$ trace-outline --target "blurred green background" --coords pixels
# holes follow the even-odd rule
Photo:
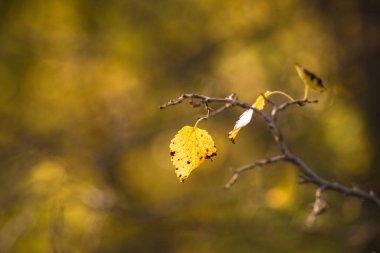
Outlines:
[[[83,0],[43,1],[12,0],[0,2],[0,231],[0,252],[311,252],[380,252],[380,210],[373,205],[335,193],[328,193],[329,210],[318,218],[314,228],[304,227],[315,192],[315,186],[297,184],[298,174],[291,165],[279,164],[245,173],[229,192],[222,188],[231,176],[231,169],[276,154],[277,150],[263,122],[258,119],[241,131],[234,146],[226,137],[242,110],[235,108],[199,124],[214,137],[219,152],[213,162],[204,163],[183,185],[175,176],[168,149],[170,141],[182,126],[194,124],[197,115],[204,113],[203,108],[194,109],[183,104],[160,111],[157,106],[188,91],[222,98],[234,91],[242,101],[251,102],[265,90],[282,90],[296,97],[302,97],[304,86],[291,65],[299,62],[323,78],[330,92],[322,94],[310,91],[310,98],[319,99],[321,103],[301,108],[291,108],[281,116],[280,124],[290,148],[322,176],[349,185],[380,192],[380,124],[379,73],[380,63],[380,5],[378,0],[316,1],[286,0],[267,1],[263,0],[167,0],[87,1]]]

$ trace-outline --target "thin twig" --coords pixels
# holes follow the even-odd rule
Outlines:
[[[224,103],[233,102],[235,97],[232,93],[229,97],[225,98],[214,98],[202,95],[196,94],[184,94],[179,97],[179,98],[171,100],[164,104],[159,107],[161,109],[163,109],[169,106],[173,106],[183,102],[184,100],[189,99],[193,99],[191,100],[198,99],[199,99],[200,104],[202,104],[220,102]]]
[[[265,159],[246,165],[239,168],[233,171],[233,175],[229,181],[229,182],[226,183],[224,187],[226,190],[230,189],[236,182],[241,174],[249,170],[253,169],[257,167],[262,167],[271,164],[276,163],[285,159],[285,156],[281,155],[277,155],[279,156],[276,156]]]
[[[282,111],[286,109],[288,107],[292,105],[304,106],[304,105],[312,103],[318,103],[318,100],[295,100],[293,101],[289,101],[285,102],[279,106],[278,107],[277,111]]]

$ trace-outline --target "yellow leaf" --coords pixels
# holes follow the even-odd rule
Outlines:
[[[296,63],[294,66],[300,78],[303,80],[304,84],[315,90],[320,92],[324,92],[327,91],[327,87],[325,87],[321,79],[313,73],[305,68],[299,64]]]
[[[253,115],[253,109],[248,109],[241,114],[239,118],[236,122],[234,128],[228,133],[228,137],[234,144],[235,140],[235,139],[241,128],[245,126],[250,123],[251,120]],[[271,91],[266,91],[265,94],[261,95],[257,98],[255,102],[252,106],[259,110],[263,110],[263,109],[265,105],[265,101],[264,97],[267,97],[271,95]]]
[[[232,142],[233,144],[235,141],[235,139],[241,128],[247,125],[251,121],[253,114],[253,109],[249,109],[245,111],[241,114],[239,118],[236,122],[234,128],[228,133],[228,137]]]
[[[253,105],[253,107],[257,108],[259,110],[263,110],[263,109],[265,105],[265,98],[269,97],[270,96],[272,92],[268,91],[267,91],[262,95],[261,95],[258,97]]]
[[[235,128],[228,133],[228,138],[230,139],[232,143],[236,143],[235,142],[236,137],[239,132],[241,128],[236,128],[235,130]]]
[[[184,126],[176,135],[171,141],[170,146],[169,145],[170,150],[171,160],[175,168],[175,172],[180,181],[182,182],[199,166],[207,159],[211,158],[217,154],[217,150],[213,140],[206,130],[201,129],[196,127],[188,126]]]

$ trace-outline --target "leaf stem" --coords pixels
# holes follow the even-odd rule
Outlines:
[[[295,99],[291,97],[291,96],[284,92],[280,91],[271,91],[269,95],[268,96],[268,97],[274,94],[277,94],[282,95],[288,98],[289,100],[294,101],[295,101]]]
[[[202,117],[200,118],[196,121],[196,122],[194,126],[194,128],[196,128],[199,122],[207,118],[208,117]]]
[[[308,94],[308,87],[309,86],[305,85],[304,94],[303,100],[307,100]]]

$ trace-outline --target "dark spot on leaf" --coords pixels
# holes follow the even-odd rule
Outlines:
[[[203,157],[201,155],[200,160],[203,160]]]
[[[176,155],[175,154],[175,151],[171,151],[170,154],[172,156]]]
[[[207,152],[210,150],[207,148],[206,151]]]
[[[208,155],[207,154],[206,159],[211,159],[212,157],[218,155],[215,153],[210,154],[212,155]]]
[[[175,171],[179,170],[177,169],[179,168],[175,168]]]
[[[190,164],[190,161],[187,161],[187,164]]]

